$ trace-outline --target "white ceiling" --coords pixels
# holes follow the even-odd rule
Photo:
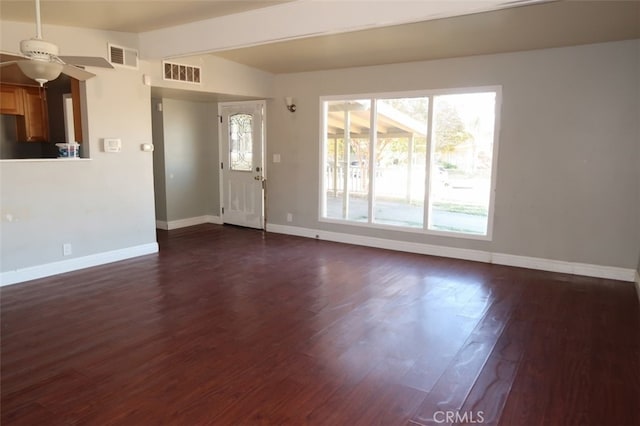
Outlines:
[[[640,38],[640,1],[618,1],[614,0],[586,1],[579,0],[542,3],[467,15],[394,25],[390,22],[377,24],[377,28],[293,39],[215,52],[215,55],[273,73],[286,73],[416,61],[536,49]],[[279,14],[290,5],[280,5],[285,0],[208,0],[202,1],[136,0],[101,1],[93,0],[76,0],[70,1],[42,0],[42,19],[45,24],[71,26],[149,34],[156,30],[170,29],[179,35],[181,30],[187,37],[188,27],[182,25],[211,18],[228,19],[243,12],[277,5],[286,7],[271,14]],[[1,0],[0,5],[1,20],[34,22],[34,4],[32,0]],[[427,1],[436,6],[461,0],[402,0],[407,4]],[[379,0],[359,0],[362,7]],[[475,3],[467,1],[470,7]]]
[[[113,0],[109,1],[93,0],[41,0],[41,13],[43,22],[52,25],[92,28],[106,30],[139,33],[183,24],[210,18],[218,17],[271,6],[292,0],[202,0],[198,1],[188,0]],[[34,22],[35,11],[34,0],[1,0],[0,5],[0,17],[4,20],[22,22]]]

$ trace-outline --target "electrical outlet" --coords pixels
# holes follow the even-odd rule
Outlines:
[[[63,245],[63,256],[70,256],[72,253],[72,246],[70,243],[66,243],[64,244]]]
[[[293,215],[291,213],[287,213],[287,214],[286,218],[287,222],[292,222],[293,220]]]

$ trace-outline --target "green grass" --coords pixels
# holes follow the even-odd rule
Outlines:
[[[439,202],[434,202],[431,206],[435,209],[444,211],[449,212],[462,213],[471,215],[484,216],[488,216],[488,209],[483,206],[460,204],[455,203]]]
[[[464,233],[478,235],[484,235],[484,234],[476,230],[472,230],[461,228],[447,226],[437,225],[433,225],[433,229],[442,231],[446,231]]]

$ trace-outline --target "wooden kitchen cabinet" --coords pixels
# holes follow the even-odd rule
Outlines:
[[[21,88],[22,92],[24,115],[17,115],[17,131],[18,141],[25,142],[45,142],[49,140],[48,127],[48,115],[47,108],[46,91],[39,87],[26,86]]]
[[[7,85],[0,85],[0,113],[14,115],[24,115],[22,87]]]

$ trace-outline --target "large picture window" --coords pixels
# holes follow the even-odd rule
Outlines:
[[[500,99],[500,89],[495,87],[446,92],[322,98],[322,192],[320,219],[326,221],[350,222],[371,226],[487,239],[491,236],[492,210]]]

